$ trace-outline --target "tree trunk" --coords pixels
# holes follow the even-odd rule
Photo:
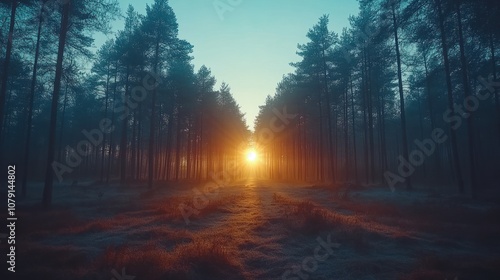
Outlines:
[[[15,23],[16,12],[18,4],[18,1],[11,1],[11,8],[10,23],[7,43],[6,54],[4,62],[4,67],[0,87],[0,126],[1,124],[0,131],[0,150],[3,146],[3,127],[5,111],[6,96],[7,92],[9,71],[12,51],[13,36]],[[1,158],[0,163],[1,165]]]
[[[351,78],[350,82],[351,100],[351,111],[352,123],[353,139],[354,167],[354,172],[355,182],[357,185],[358,181],[357,158],[357,146],[356,139],[355,118],[355,114],[354,95],[353,86],[352,75]]]
[[[407,160],[409,160],[408,144],[407,133],[407,127],[405,110],[405,106],[403,86],[402,76],[401,61],[399,44],[397,19],[396,18],[395,6],[393,3],[392,8],[393,24],[397,63],[398,73],[398,81],[400,104],[400,110],[403,144],[403,157]],[[411,180],[410,176],[406,178],[406,186],[408,190],[412,190]]]
[[[106,140],[106,133],[104,133],[103,138],[103,142],[101,146],[101,171],[100,182],[104,182],[105,161]],[[105,108],[104,117],[106,120],[108,112],[109,95],[109,91],[110,71],[110,66],[108,63],[107,70],[106,82],[105,99]]]
[[[66,1],[63,6],[61,21],[61,28],[59,38],[59,42],[57,59],[53,93],[51,105],[51,109],[49,133],[48,152],[46,168],[45,181],[43,192],[42,204],[47,210],[51,205],[52,199],[53,177],[54,173],[52,169],[52,164],[55,157],[55,143],[57,119],[57,111],[59,97],[61,86],[61,81],[63,69],[63,62],[64,52],[69,24],[70,10],[71,1]]]
[[[478,186],[476,170],[475,163],[475,148],[474,129],[474,125],[473,118],[475,113],[471,112],[469,117],[467,120],[468,131],[467,135],[468,139],[469,153],[468,155],[469,159],[469,168],[471,184],[471,188],[472,196],[475,198],[477,194],[477,190]],[[467,60],[465,52],[464,40],[463,35],[463,30],[461,10],[461,5],[460,0],[456,0],[456,7],[458,26],[459,35],[460,57],[461,62],[462,66],[462,81],[464,89],[465,98],[471,97],[471,91],[469,83],[468,73],[467,66]]]
[[[26,134],[25,151],[23,161],[23,169],[21,183],[22,192],[21,195],[22,197],[26,197],[27,193],[27,185],[29,158],[30,154],[31,136],[32,129],[33,113],[34,97],[36,88],[38,64],[41,38],[41,34],[43,19],[42,13],[40,12],[38,24],[37,38],[36,43],[35,54],[32,73],[32,77],[29,96],[28,106]],[[41,10],[43,11],[46,0],[42,2]]]
[[[128,117],[129,112],[127,107],[123,117],[121,137],[120,148],[120,173],[121,183],[124,184],[127,178],[126,174],[127,156],[127,143]],[[129,87],[130,66],[127,66],[125,83],[125,90],[123,94],[123,102],[124,106],[127,106],[127,98]]]
[[[155,146],[154,148],[155,141],[155,132],[156,110],[156,99],[157,91],[155,87],[152,91],[152,98],[150,127],[149,144],[149,153],[148,157],[149,161],[148,168],[148,188],[153,188],[154,173]],[[154,72],[155,76],[157,74],[159,59],[159,38],[157,38],[155,49]]]
[[[445,71],[447,88],[447,92],[448,106],[452,113],[455,114],[452,85],[450,73],[450,64],[448,54],[448,50],[447,41],[444,24],[444,17],[442,11],[441,4],[440,0],[436,0],[436,4],[438,12],[439,27],[441,35],[442,53],[445,67]],[[455,174],[457,181],[459,192],[462,193],[464,192],[464,185],[460,163],[459,156],[457,140],[456,132],[450,125],[451,137],[452,155],[453,159],[450,159],[453,163]]]

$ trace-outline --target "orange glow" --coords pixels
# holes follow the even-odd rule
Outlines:
[[[255,150],[249,150],[246,155],[247,161],[251,162],[255,162],[257,159],[257,152],[256,154]]]

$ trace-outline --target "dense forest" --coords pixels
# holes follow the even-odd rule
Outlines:
[[[120,16],[117,1],[100,0],[84,1],[2,1],[2,23],[0,36],[2,51],[2,88],[0,100],[2,162],[16,162],[21,169],[22,195],[27,195],[27,180],[45,180],[44,203],[49,206],[53,182],[90,177],[106,182],[118,178],[123,182],[146,179],[150,187],[157,180],[206,180],[232,162],[242,157],[241,151],[249,136],[249,130],[227,84],[223,83],[219,89],[215,89],[216,79],[205,65],[196,71],[192,63],[192,44],[178,37],[178,25],[173,11],[166,0],[159,0],[147,8],[146,15],[140,15],[130,6],[125,15],[125,25],[115,38],[106,42],[95,54],[88,50],[93,44],[92,33],[108,31],[110,20]]]
[[[361,0],[359,15],[350,18],[351,26],[339,34],[329,31],[329,17],[325,15],[307,34],[308,42],[297,46],[301,61],[292,63],[296,71],[285,76],[277,87],[276,94],[268,97],[256,121],[255,139],[261,148],[265,158],[265,164],[261,169],[262,175],[277,179],[312,180],[387,185],[392,188],[403,184],[410,190],[414,185],[441,188],[451,185],[458,192],[475,194],[482,189],[499,186],[496,176],[500,170],[500,107],[498,94],[497,69],[500,32],[500,7],[498,1],[432,0],[391,1]]]
[[[339,34],[329,31],[329,17],[325,14],[307,35],[308,43],[297,46],[301,61],[292,63],[296,70],[278,84],[275,95],[267,98],[256,121],[252,143],[264,157],[259,176],[280,179],[396,185],[404,183],[409,190],[413,184],[432,186],[454,185],[462,193],[469,190],[474,194],[481,189],[495,185],[500,155],[500,107],[497,89],[497,59],[500,27],[496,17],[500,11],[498,3],[492,0],[476,1],[440,0],[388,1],[362,0],[360,4],[360,14],[350,18],[351,26]],[[227,84],[215,89],[216,80],[205,65],[196,71],[191,62],[192,45],[178,37],[176,17],[166,1],[157,1],[141,16],[130,6],[124,16],[120,14],[117,2],[100,0],[81,2],[36,1],[2,1],[0,35],[2,54],[0,108],[2,162],[17,162],[22,169],[22,194],[27,195],[26,180],[45,180],[45,203],[49,205],[52,180],[98,176],[103,183],[118,177],[123,182],[130,180],[148,180],[149,187],[157,180],[205,179],[241,158],[241,151],[251,135]],[[125,17],[125,27],[94,54],[90,50],[93,32],[108,32],[110,19]]]
[[[500,164],[500,107],[495,80],[500,26],[495,17],[500,11],[495,0],[483,0],[479,6],[476,1],[374,1],[360,1],[360,14],[350,18],[351,26],[340,34],[329,31],[329,18],[325,14],[307,35],[308,43],[297,46],[301,61],[294,63],[295,72],[284,76],[274,95],[268,97],[257,119],[253,141],[264,157],[260,175],[276,179],[310,180],[395,185],[402,182],[411,190],[412,183],[430,186],[455,185],[460,192],[494,186]],[[176,17],[166,1],[155,1],[145,15],[138,15],[131,5],[125,15],[125,25],[115,38],[107,41],[95,54],[88,50],[93,41],[91,33],[109,31],[109,21],[120,16],[117,2],[98,0],[79,3],[43,1],[2,1],[0,35],[2,54],[0,108],[2,161],[18,162],[23,172],[22,193],[26,195],[26,180],[46,180],[48,201],[52,181],[96,175],[105,182],[118,176],[121,181],[147,179],[151,187],[154,180],[208,179],[213,172],[223,170],[228,163],[238,159],[250,133],[227,84],[215,89],[216,80],[205,65],[196,71],[191,63],[192,45],[178,37]]]
[[[208,1],[154,0],[143,1],[144,14],[136,11],[133,0],[0,0],[0,198],[6,206],[0,210],[0,245],[1,279],[101,280],[138,279],[158,280],[265,279],[357,279],[434,280],[500,279],[500,187],[500,103],[499,96],[500,2],[496,0],[341,0],[306,1],[302,0],[265,1]],[[248,127],[248,117],[237,101],[247,100],[237,82],[264,83],[270,72],[277,74],[266,99],[255,110],[254,128]],[[214,27],[188,35],[180,31],[175,11],[181,23],[207,24],[232,18],[231,38],[216,37]],[[343,30],[332,25],[337,6],[346,4],[359,13],[350,16]],[[210,50],[203,60],[217,58],[217,46],[225,45],[222,51],[237,50],[239,59],[211,60],[212,68],[199,62],[201,50]],[[261,69],[278,61],[276,51],[286,53],[283,71]],[[288,8],[298,10],[304,19],[277,17]],[[262,27],[272,25],[293,43],[276,44],[282,37]],[[213,13],[204,18],[193,16],[191,7],[208,10]],[[221,66],[239,75],[228,81],[218,72]],[[233,47],[233,38],[251,44],[246,51]],[[265,61],[249,68],[244,59]],[[304,40],[296,43],[290,28]],[[263,8],[272,17],[257,15]],[[184,38],[197,42],[196,48]]]

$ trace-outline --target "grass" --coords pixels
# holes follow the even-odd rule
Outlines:
[[[101,201],[93,197],[66,207],[57,206],[48,212],[36,207],[21,206],[18,210],[19,223],[17,228],[19,245],[18,258],[19,279],[67,279],[108,280],[114,277],[110,271],[125,268],[127,274],[142,279],[268,279],[280,277],[288,264],[295,264],[314,253],[317,237],[331,235],[332,242],[341,244],[335,255],[308,279],[363,279],[367,278],[412,280],[427,279],[500,279],[500,258],[496,249],[498,245],[500,212],[498,208],[492,209],[469,207],[469,203],[447,203],[433,200],[428,203],[404,203],[379,197],[366,189],[351,191],[344,189],[313,190],[301,187],[287,188],[275,187],[271,185],[260,188],[229,188],[224,192],[208,197],[206,203],[194,202],[193,196],[179,196],[179,192],[159,189],[155,193],[129,187],[126,195],[111,196],[116,192],[110,188]],[[183,203],[198,210],[190,219],[195,223],[186,225],[178,206]],[[330,191],[338,191],[332,196],[328,195]]]
[[[230,248],[226,248],[217,238],[211,239],[202,239],[198,238],[190,242],[176,246],[171,252],[154,244],[136,247],[111,247],[106,250],[102,258],[98,259],[97,266],[102,270],[111,269],[115,267],[127,267],[127,274],[136,275],[141,275],[141,278],[154,280],[159,279],[236,279],[231,277],[239,275],[240,268],[233,255]]]
[[[227,206],[233,203],[240,198],[240,196],[232,195],[225,195],[227,196],[207,197],[202,200],[195,200],[195,197],[174,197],[156,202],[153,206],[157,213],[167,220],[178,221],[184,222],[184,218],[181,209],[188,211],[192,211],[194,215],[189,215],[189,220],[199,219],[220,211],[224,211]]]
[[[418,260],[413,270],[408,274],[401,276],[399,280],[440,280],[445,279],[456,280],[475,280],[473,279],[489,280],[500,279],[500,259],[487,259],[479,256],[475,257],[470,256],[452,257],[446,258],[435,255],[425,255]]]
[[[335,232],[335,238],[339,243],[352,245],[356,250],[367,250],[371,247],[368,237],[369,232],[360,227],[364,223],[357,217],[335,213],[316,204],[308,200],[298,200],[290,198],[282,194],[274,193],[273,197],[274,201],[284,206],[286,210],[284,215],[297,223],[292,224],[292,228],[298,232],[306,234],[318,234],[323,231]]]
[[[16,263],[22,266],[17,265],[16,279],[50,279],[54,280],[75,279],[81,279],[86,273],[86,268],[90,264],[90,260],[86,252],[83,252],[80,248],[73,246],[54,246],[34,244],[30,244],[20,245],[16,248],[18,248]],[[25,266],[22,264],[29,264],[29,266]]]

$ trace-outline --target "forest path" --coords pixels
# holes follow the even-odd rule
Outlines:
[[[219,197],[237,196],[237,198],[223,208],[222,214],[227,211],[228,215],[213,224],[206,224],[203,220],[197,221],[203,223],[205,227],[211,228],[208,232],[223,241],[225,246],[233,253],[235,258],[242,268],[247,279],[279,279],[284,270],[287,260],[285,249],[289,232],[283,225],[281,221],[281,214],[277,205],[273,200],[273,194],[278,191],[282,191],[285,185],[277,184],[252,179],[248,179],[236,185],[225,187],[220,190]]]
[[[226,184],[207,196],[207,184],[187,182],[183,183],[160,183],[152,190],[140,185],[118,185],[106,186],[98,184],[56,188],[55,202],[58,206],[51,212],[37,211],[38,198],[34,196],[20,204],[20,215],[23,221],[19,226],[20,262],[33,265],[26,275],[38,275],[38,268],[49,266],[56,270],[66,265],[67,257],[39,259],[35,256],[49,254],[78,257],[74,267],[62,272],[75,274],[74,279],[84,279],[82,274],[90,267],[106,278],[89,276],[85,279],[108,279],[110,269],[124,267],[139,279],[163,279],[162,275],[178,271],[179,263],[189,279],[213,279],[203,277],[211,268],[216,279],[323,279],[399,279],[402,272],[416,271],[434,261],[446,263],[450,268],[439,275],[439,279],[454,278],[467,264],[486,270],[500,255],[492,248],[498,248],[498,212],[495,207],[476,207],[476,202],[465,202],[430,196],[424,193],[391,192],[384,188],[361,188],[344,195],[341,190],[327,186],[273,182],[268,180],[247,179]],[[322,261],[312,261],[320,240],[327,241],[331,241],[341,245]],[[198,207],[199,213],[191,216],[187,224],[178,207],[183,203]],[[388,231],[381,231],[379,225],[392,229],[399,228],[403,234],[395,235]],[[329,212],[331,216],[323,217],[315,215],[315,209]],[[485,260],[475,264],[467,260]]]

